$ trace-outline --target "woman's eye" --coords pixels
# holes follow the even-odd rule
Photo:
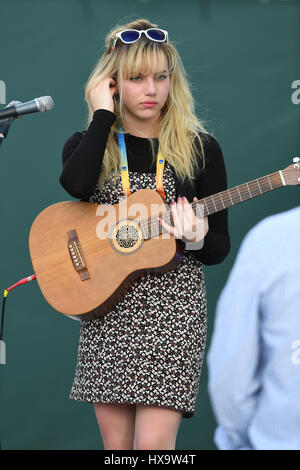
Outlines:
[[[136,77],[131,77],[130,80],[136,82],[138,82],[142,80],[142,76],[138,76]],[[166,79],[167,77],[166,75],[162,74],[158,76],[157,75],[157,79],[162,81]]]

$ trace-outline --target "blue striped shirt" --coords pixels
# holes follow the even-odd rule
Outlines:
[[[300,450],[300,206],[294,209],[266,218],[250,230],[243,241],[231,272],[218,301],[213,335],[207,358],[209,375],[208,386],[212,404],[218,425],[213,439],[219,449],[287,450],[292,449]]]

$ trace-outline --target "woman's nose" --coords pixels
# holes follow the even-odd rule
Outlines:
[[[145,82],[145,94],[148,95],[155,95],[156,93],[155,81],[154,81],[153,77],[150,77],[148,76]]]

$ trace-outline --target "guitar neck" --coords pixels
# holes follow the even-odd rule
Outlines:
[[[285,184],[281,170],[273,173],[237,186],[227,190],[220,192],[197,201],[191,204],[192,208],[194,209],[197,216],[201,217],[210,215],[223,210],[240,203],[261,195],[265,193],[281,187]]]
[[[233,206],[245,201],[264,194],[268,192],[286,185],[283,173],[281,170],[256,179],[229,189],[204,198],[190,204],[197,217],[205,217]],[[148,239],[159,235],[167,231],[158,221],[158,216],[154,216],[140,221],[140,227],[142,231],[144,239]],[[171,210],[168,210],[162,214],[163,220],[169,225],[174,226],[174,223]]]

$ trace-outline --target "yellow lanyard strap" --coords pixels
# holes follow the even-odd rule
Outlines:
[[[128,168],[127,154],[125,140],[122,127],[120,127],[120,131],[118,134],[118,140],[121,156],[121,173],[123,192],[125,197],[130,196],[130,186]],[[161,195],[161,197],[165,199],[166,197],[163,186],[163,176],[165,160],[163,156],[159,150],[157,157],[156,172],[156,188],[157,192]]]

